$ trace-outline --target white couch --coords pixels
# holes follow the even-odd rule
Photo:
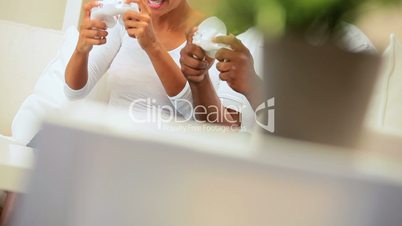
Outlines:
[[[52,107],[57,107],[67,101],[64,97],[62,86],[63,76],[61,69],[67,61],[66,56],[70,55],[74,48],[78,34],[76,28],[70,28],[65,32],[40,28],[12,22],[0,20],[0,60],[1,64],[0,69],[0,134],[7,136],[12,136],[12,122],[17,113],[18,123],[13,123],[13,130],[22,130],[21,128],[25,126],[37,127],[38,125],[32,125],[27,122],[31,118],[41,117],[47,112],[39,112],[34,103],[41,102]],[[96,101],[107,102],[108,98],[108,93],[105,80],[106,76],[97,86],[88,98]],[[17,112],[22,104],[24,104],[24,111]],[[49,83],[58,84],[57,87],[45,85]],[[22,135],[18,134],[22,140],[30,139]],[[31,114],[31,110],[37,114]]]
[[[0,35],[1,39],[0,46],[0,60],[1,64],[0,69],[0,107],[1,111],[0,118],[0,134],[11,136],[11,122],[25,98],[33,92],[34,86],[41,73],[56,54],[63,41],[63,33],[59,31],[38,28],[6,21],[0,21]]]

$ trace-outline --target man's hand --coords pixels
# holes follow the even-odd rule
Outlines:
[[[227,48],[221,49],[217,52],[216,57],[219,62],[217,65],[217,69],[220,73],[220,79],[227,82],[230,87],[234,90],[248,97],[252,96],[259,87],[255,87],[256,83],[257,85],[261,84],[260,79],[256,73],[254,67],[254,61],[252,56],[248,48],[244,46],[244,44],[233,35],[227,36],[221,36],[214,39],[214,42],[219,43],[225,44],[230,46],[232,50],[226,49]]]
[[[199,47],[193,44],[193,38],[195,31],[196,33],[196,28],[193,28],[187,35],[187,43],[185,47],[181,51],[181,56],[180,60],[181,68],[182,72],[187,79],[191,83],[201,83],[208,76],[208,72],[212,65],[213,65],[214,59],[210,58],[206,55],[205,51]]]

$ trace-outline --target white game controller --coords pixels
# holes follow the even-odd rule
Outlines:
[[[92,9],[91,12],[91,20],[99,20],[105,23],[106,23],[107,27],[111,28],[115,26],[117,22],[118,19],[123,26],[122,15],[129,10],[133,10],[137,12],[139,12],[138,4],[134,3],[127,4],[122,1],[110,0],[105,0],[103,1],[99,1],[101,2],[101,6]]]
[[[224,48],[231,49],[230,46],[213,42],[213,38],[220,36],[227,36],[227,29],[225,24],[221,20],[216,17],[210,17],[201,23],[198,27],[197,31],[193,37],[193,44],[198,46],[202,48],[206,52],[209,57],[214,58],[216,54],[220,49]]]

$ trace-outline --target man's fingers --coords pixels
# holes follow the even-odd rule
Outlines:
[[[184,56],[180,58],[180,62],[182,65],[186,65],[188,67],[198,70],[204,70],[208,69],[209,65],[208,62],[199,60],[192,57],[186,56]]]
[[[232,63],[223,62],[219,62],[216,66],[218,71],[222,73],[228,72],[234,69]]]
[[[91,0],[91,1],[84,5],[84,19],[89,19],[91,15],[91,10],[96,7],[100,6],[101,4],[100,2],[95,0]]]
[[[212,40],[216,43],[219,43],[228,45],[234,50],[241,50],[245,48],[245,47],[242,42],[233,35],[230,35],[226,36],[219,36],[213,39],[215,40]]]
[[[192,44],[193,43],[193,39],[194,35],[197,31],[199,29],[196,27],[194,27],[191,29],[187,32],[186,31],[186,36],[187,42],[188,44]]]
[[[205,71],[203,70],[197,70],[186,66],[182,66],[182,70],[181,68],[183,74],[184,74],[186,78],[191,77],[197,77],[202,76]]]
[[[231,78],[231,76],[230,72],[224,72],[226,73],[221,73],[219,76],[220,80],[228,82],[230,82]]]
[[[188,57],[189,56],[195,58],[199,60],[202,60],[206,59],[206,54],[204,50],[203,50],[199,47],[191,44],[188,49],[186,49]]]
[[[236,53],[231,50],[223,48],[219,50],[218,51],[215,56],[216,59],[221,62],[230,62],[232,58],[234,58]]]

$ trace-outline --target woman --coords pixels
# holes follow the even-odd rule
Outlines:
[[[80,27],[80,36],[75,50],[67,66],[65,76],[66,86],[65,93],[71,99],[83,98],[89,93],[99,79],[108,71],[110,76],[109,81],[111,92],[109,105],[116,107],[128,107],[134,102],[139,103],[132,107],[135,112],[144,112],[156,106],[172,105],[170,98],[178,95],[186,87],[187,81],[179,67],[180,51],[185,45],[187,31],[202,19],[202,15],[191,8],[186,0],[128,0],[127,3],[133,2],[139,4],[140,12],[128,11],[123,16],[124,26],[119,23],[113,28],[106,30],[106,24],[100,21],[90,19],[91,9],[99,6],[100,2],[92,1],[84,6],[85,17]],[[142,99],[150,101],[137,101]]]

